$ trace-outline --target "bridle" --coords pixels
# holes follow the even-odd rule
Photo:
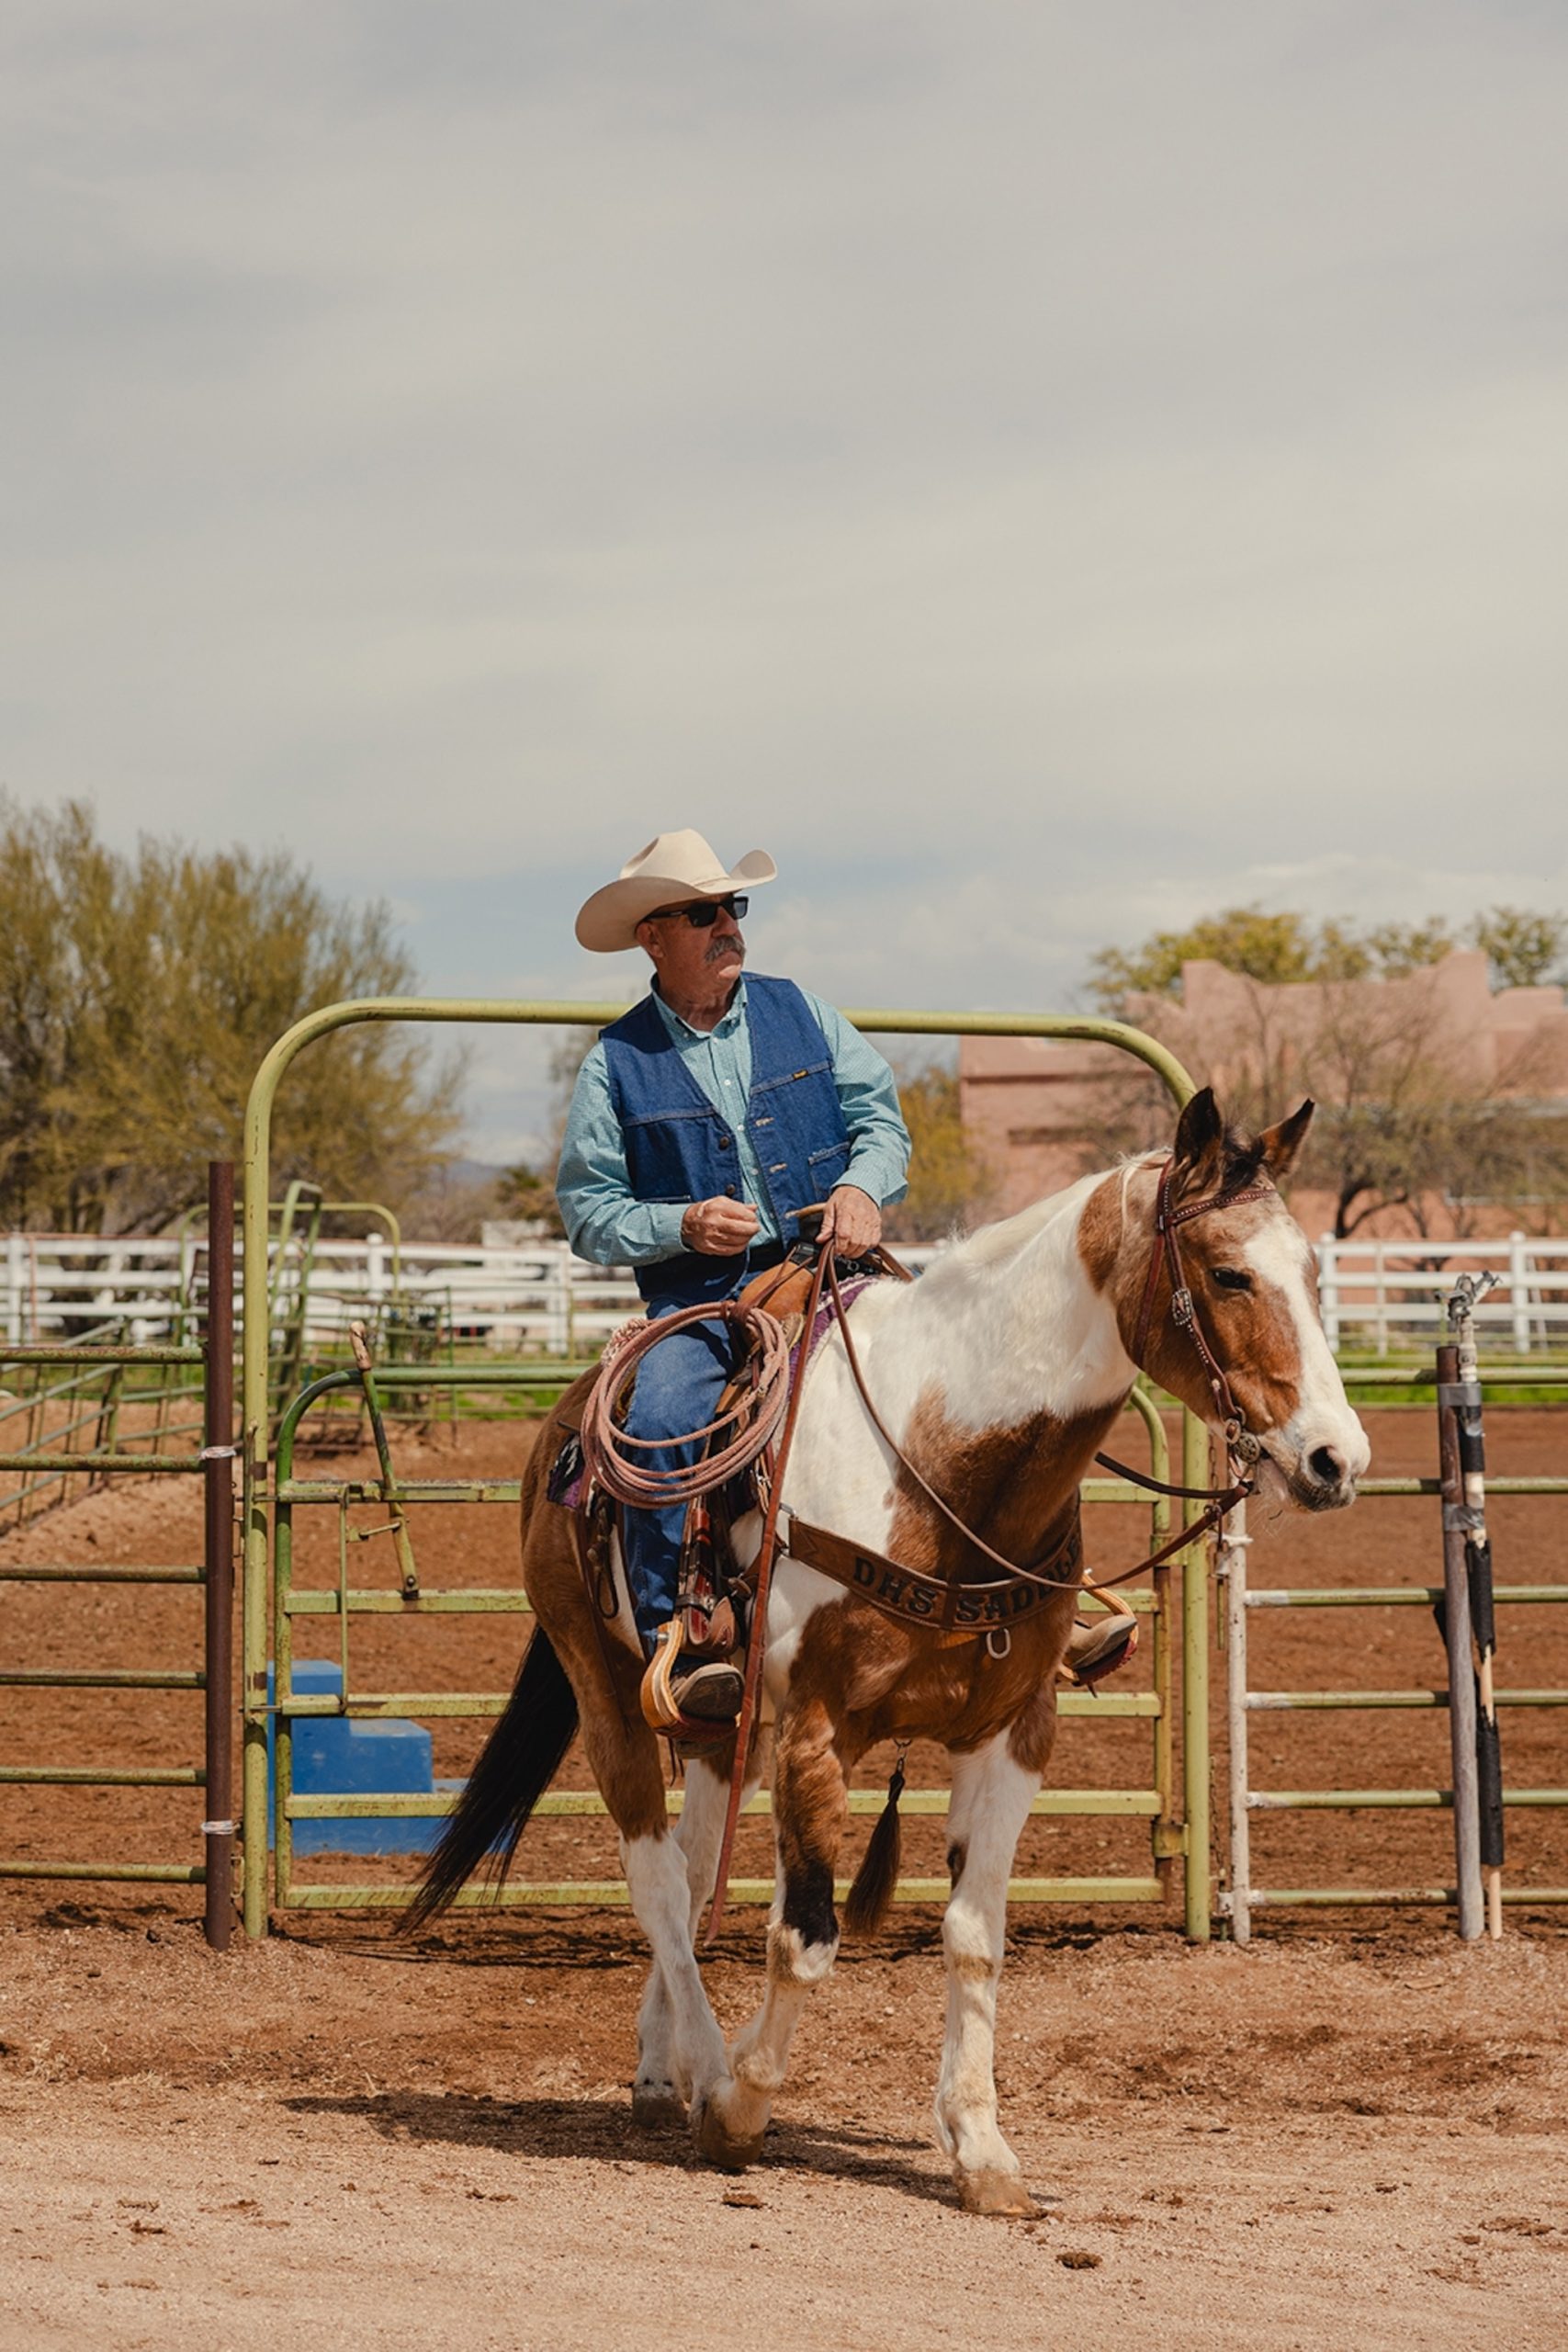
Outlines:
[[[1217,1529],[1228,1511],[1256,1490],[1248,1472],[1260,1457],[1260,1440],[1247,1427],[1225,1371],[1204,1336],[1181,1258],[1178,1229],[1207,1213],[1269,1197],[1274,1188],[1265,1183],[1221,1191],[1173,1208],[1169,1196],[1176,1162],[1173,1156],[1164,1162],[1156,1186],[1153,1247],[1132,1350],[1133,1360],[1144,1370],[1161,1270],[1169,1272],[1169,1315],[1179,1330],[1185,1331],[1201,1361],[1221,1424],[1229,1485],[1214,1488],[1187,1488],[1157,1480],[1102,1453],[1094,1456],[1098,1464],[1149,1491],[1205,1503],[1204,1510],[1182,1534],[1174,1549]]]
[[[1178,1228],[1210,1212],[1270,1197],[1273,1187],[1262,1184],[1217,1193],[1173,1208],[1168,1196],[1176,1161],[1171,1158],[1162,1167],[1156,1191],[1154,1225],[1155,1239],[1132,1352],[1134,1361],[1144,1367],[1161,1268],[1169,1270],[1171,1319],[1189,1336],[1202,1363],[1214,1401],[1228,1454],[1234,1461],[1251,1465],[1261,1453],[1258,1438],[1248,1430],[1225,1373],[1203,1333],[1182,1262]]]

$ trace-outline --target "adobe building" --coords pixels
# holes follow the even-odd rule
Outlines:
[[[1265,985],[1207,959],[1184,965],[1179,998],[1129,997],[1124,1018],[1157,1036],[1194,1077],[1214,1084],[1222,1102],[1241,1077],[1258,1082],[1274,1116],[1283,1115],[1306,1091],[1302,1068],[1334,1065],[1368,1093],[1368,1068],[1409,1069],[1415,1057],[1449,1076],[1460,1094],[1483,1093],[1568,1107],[1568,1007],[1559,985],[1490,991],[1485,955],[1467,949],[1401,978]],[[989,1169],[991,1215],[1008,1215],[1128,1150],[1158,1142],[1171,1131],[1167,1095],[1128,1056],[1108,1046],[1033,1039],[964,1037],[959,1060],[961,1110],[966,1140]],[[1310,1236],[1333,1229],[1334,1198],[1298,1186],[1292,1190],[1292,1207]],[[1358,1227],[1368,1235],[1410,1232],[1410,1219],[1390,1207]],[[1438,1204],[1430,1204],[1424,1220],[1427,1232],[1452,1231]],[[1518,1217],[1502,1210],[1486,1226],[1505,1232]]]

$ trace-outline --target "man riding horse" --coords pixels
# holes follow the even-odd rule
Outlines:
[[[1168,1143],[1077,1182],[954,1245],[917,1282],[868,1282],[847,1298],[834,1258],[865,1250],[903,1180],[908,1146],[886,1069],[831,1011],[782,979],[742,981],[741,887],[773,877],[773,861],[754,852],[728,874],[694,833],[657,841],[582,910],[577,936],[593,949],[643,944],[655,966],[654,993],[608,1028],[581,1077],[559,1185],[569,1230],[591,1258],[634,1261],[653,1319],[555,1405],[523,1474],[523,1579],[536,1623],[510,1700],[468,1780],[407,1917],[428,1921],[482,1868],[500,1875],[577,1731],[616,1832],[628,1897],[654,1954],[638,2022],[634,2120],[688,2120],[701,2154],[732,2172],[757,2161],[801,2017],[834,1966],[850,1777],[876,1747],[931,1741],[948,1753],[947,2023],[934,2117],[965,2211],[1031,2217],[1038,2211],[998,2120],[995,2019],[1013,1858],[1053,1752],[1055,1678],[1105,1635],[1070,1623],[1081,1572],[1080,1487],[1115,1423],[1142,1373],[1205,1421],[1216,1453],[1216,1484],[1179,1487],[1125,1474],[1204,1510],[1115,1581],[1141,1577],[1210,1532],[1250,1491],[1315,1511],[1348,1505],[1370,1455],[1320,1324],[1313,1253],[1279,1193],[1301,1153],[1314,1104],[1251,1136],[1229,1128],[1210,1088],[1191,1096]],[[592,1540],[591,1462],[616,1464],[613,1493],[671,1491],[633,1479],[618,1442],[645,1431],[659,1453],[715,1423],[728,1350],[705,1329],[754,1330],[754,1396],[777,1378],[784,1319],[732,1296],[757,1260],[783,1253],[825,1193],[830,1247],[812,1259],[795,1368],[763,1509],[747,1508],[733,1527],[739,1580],[755,1575],[746,1677],[701,1649],[694,1561],[673,1513],[625,1516],[642,1644],[604,1572],[615,1553]],[[734,1821],[769,1766],[777,1867],[760,2007],[727,2043],[703,1981],[694,1938],[705,1905],[726,1886]],[[845,1921],[868,1932],[896,1894],[900,1764],[850,1890]],[[679,1625],[697,1636],[673,1724],[653,1712],[660,1670],[678,1662]],[[671,1819],[662,1731],[686,1756],[684,1804]],[[699,1512],[715,1461],[677,1472]],[[637,1709],[635,1653],[660,1635]],[[629,1429],[610,1418],[637,1366]]]
[[[776,877],[773,859],[752,850],[728,872],[702,835],[688,829],[660,835],[581,907],[575,928],[580,944],[603,953],[641,946],[655,967],[650,993],[603,1033],[578,1073],[556,1186],[573,1250],[596,1264],[631,1264],[650,1317],[733,1297],[757,1272],[778,1265],[801,1238],[800,1212],[826,1202],[818,1230],[840,1259],[860,1259],[880,1241],[883,1207],[903,1198],[910,1145],[888,1063],[835,1009],[784,978],[745,976],[744,918],[750,891]],[[652,1470],[685,1466],[697,1447],[668,1442],[709,1424],[734,1363],[723,1329],[701,1324],[677,1331],[641,1361],[626,1428]],[[674,1612],[684,1505],[626,1511],[624,1546],[638,1629],[649,1650]],[[734,1664],[689,1653],[675,1661],[668,1690],[685,1716],[731,1721],[741,1704],[741,1678]]]
[[[749,892],[777,876],[772,856],[752,850],[728,872],[703,836],[689,829],[660,835],[581,907],[575,929],[580,944],[600,953],[642,946],[655,968],[650,993],[604,1032],[581,1066],[556,1184],[572,1249],[595,1264],[632,1264],[650,1317],[731,1298],[801,1241],[800,1214],[826,1202],[816,1233],[841,1261],[862,1259],[880,1243],[883,1208],[902,1200],[911,1145],[888,1063],[834,1008],[786,979],[744,974]],[[735,1365],[723,1327],[701,1323],[677,1330],[640,1361],[626,1428],[649,1470],[682,1469],[697,1457],[697,1442],[674,1442],[707,1427]],[[684,1503],[623,1512],[625,1559],[639,1634],[650,1654],[675,1613]],[[734,1661],[685,1650],[647,1699],[652,1723],[666,1703],[693,1721],[732,1722],[741,1703],[742,1677]],[[1135,1620],[1115,1616],[1075,1627],[1066,1663],[1077,1678],[1099,1676],[1122,1662],[1135,1640]]]

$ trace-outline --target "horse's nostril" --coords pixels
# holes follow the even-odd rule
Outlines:
[[[1345,1474],[1345,1466],[1340,1455],[1328,1446],[1321,1446],[1313,1451],[1309,1457],[1309,1467],[1319,1483],[1327,1486],[1336,1486],[1341,1483]]]

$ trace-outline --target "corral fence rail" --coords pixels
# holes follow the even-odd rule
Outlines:
[[[1215,1549],[1227,1663],[1229,1852],[1215,1907],[1239,1944],[1250,1941],[1254,1915],[1263,1909],[1444,1907],[1456,1913],[1461,1934],[1479,1933],[1479,1880],[1475,1878],[1474,1671],[1462,1553],[1457,1572],[1444,1530],[1462,1505],[1452,1398],[1458,1350],[1442,1346],[1424,1376],[1407,1371],[1361,1374],[1362,1381],[1430,1389],[1439,1421],[1439,1476],[1370,1477],[1361,1482],[1358,1512],[1391,1499],[1430,1497],[1434,1505],[1426,1537],[1437,1579],[1402,1585],[1261,1586],[1249,1577],[1245,1506],[1231,1514]],[[1285,1610],[1374,1611],[1413,1608],[1438,1611],[1448,1655],[1448,1679],[1441,1685],[1389,1689],[1256,1689],[1250,1679],[1249,1623],[1258,1613]],[[1253,1717],[1386,1711],[1441,1711],[1450,1717],[1451,1786],[1258,1788],[1252,1778],[1249,1733]],[[1255,1874],[1251,1827],[1258,1817],[1329,1811],[1349,1816],[1435,1811],[1454,1815],[1456,1883],[1374,1885],[1360,1882],[1294,1886],[1260,1883]],[[1513,1611],[1568,1604],[1568,1577],[1540,1583],[1491,1582],[1490,1553],[1485,1572],[1489,1605],[1516,1623]],[[1490,1382],[1512,1397],[1531,1387],[1557,1402],[1563,1374],[1538,1366],[1476,1367],[1476,1414]],[[1568,1498],[1568,1476],[1485,1474],[1484,1496]],[[1505,1686],[1493,1693],[1497,1710],[1568,1708],[1568,1689]],[[1503,1808],[1568,1808],[1568,1787],[1502,1785],[1498,1798]],[[1568,1905],[1568,1887],[1526,1883],[1500,1885],[1502,1905]]]
[[[496,1246],[400,1242],[375,1233],[357,1238],[310,1233],[298,1223],[268,1242],[274,1343],[299,1310],[306,1345],[322,1349],[344,1343],[350,1322],[395,1302],[435,1313],[442,1336],[474,1342],[490,1352],[575,1358],[592,1353],[642,1305],[630,1268],[605,1269],[578,1259],[563,1240]],[[183,1335],[197,1238],[186,1233],[109,1242],[86,1237],[18,1233],[6,1236],[6,1286],[0,1307],[6,1336],[13,1341],[88,1338],[87,1325],[119,1329],[139,1344]],[[920,1268],[941,1252],[939,1244],[899,1245],[900,1257]]]
[[[577,1356],[593,1351],[641,1304],[629,1269],[602,1269],[576,1258],[566,1242],[545,1238],[502,1244],[437,1244],[402,1240],[391,1213],[377,1204],[307,1200],[299,1185],[271,1205],[269,1307],[276,1351],[284,1329],[297,1324],[308,1347],[342,1345],[350,1321],[397,1301],[436,1317],[441,1333],[500,1353]],[[1314,1247],[1325,1329],[1336,1351],[1400,1352],[1429,1345],[1441,1329],[1443,1294],[1461,1270],[1492,1271],[1498,1285],[1476,1310],[1477,1326],[1491,1351],[1527,1358],[1568,1350],[1568,1238],[1516,1234],[1486,1239],[1321,1238]],[[198,1238],[187,1220],[180,1232],[159,1237],[101,1237],[13,1232],[6,1236],[0,1286],[0,1328],[8,1342],[87,1339],[94,1326],[121,1328],[134,1342],[185,1337]],[[321,1233],[321,1217],[357,1213],[386,1228],[353,1238]],[[900,1253],[916,1266],[930,1261],[941,1244],[902,1246]]]
[[[1370,1347],[1380,1355],[1435,1342],[1443,1328],[1444,1298],[1461,1272],[1490,1272],[1496,1285],[1474,1310],[1475,1327],[1495,1353],[1510,1349],[1521,1358],[1568,1346],[1568,1237],[1534,1237],[1517,1231],[1501,1238],[1427,1238],[1407,1237],[1359,1239],[1325,1235],[1316,1245],[1320,1304],[1326,1335],[1335,1351]]]
[[[44,1384],[35,1394],[61,1408],[28,1445],[0,1452],[0,1475],[23,1480],[13,1498],[22,1507],[54,1482],[119,1477],[199,1476],[204,1483],[204,1556],[197,1562],[135,1566],[108,1563],[10,1561],[0,1566],[0,1584],[32,1584],[60,1591],[107,1584],[203,1588],[201,1665],[39,1668],[0,1663],[0,1686],[11,1690],[192,1690],[204,1694],[202,1761],[135,1766],[52,1761],[0,1766],[0,1786],[186,1787],[205,1792],[201,1861],[107,1859],[75,1861],[0,1855],[2,1878],[140,1882],[205,1886],[207,1940],[226,1949],[231,1926],[234,1848],[232,1758],[233,1477],[233,1285],[224,1277],[207,1285],[200,1338],[136,1345],[123,1340],[80,1343],[6,1340],[0,1344],[0,1367],[11,1377],[36,1375]],[[130,1444],[118,1442],[117,1408],[99,1392],[89,1415],[74,1410],[78,1388],[104,1378],[112,1385],[128,1374],[195,1377],[200,1413],[194,1424],[155,1421],[152,1431],[132,1430]],[[211,1262],[222,1270],[233,1265],[233,1166],[214,1162],[209,1170],[209,1207]],[[164,1439],[192,1432],[203,1441],[195,1450],[166,1451]],[[91,1443],[70,1442],[88,1427],[94,1431]]]
[[[516,1507],[521,1481],[372,1481],[295,1477],[296,1432],[321,1392],[346,1385],[355,1376],[339,1371],[302,1391],[280,1426],[274,1464],[274,1743],[276,1836],[271,1902],[277,1910],[399,1907],[414,1891],[408,1885],[306,1883],[296,1876],[294,1825],[300,1821],[440,1817],[452,1810],[457,1799],[449,1793],[384,1795],[299,1794],[295,1788],[295,1725],[325,1716],[384,1722],[440,1716],[494,1717],[506,1704],[507,1693],[363,1690],[354,1680],[350,1634],[355,1618],[529,1612],[520,1588],[432,1589],[415,1571],[413,1590],[349,1585],[353,1507],[373,1501],[382,1509],[456,1500]],[[1168,1900],[1184,1835],[1175,1747],[1175,1671],[1171,1566],[1156,1569],[1151,1585],[1122,1590],[1122,1600],[1150,1623],[1152,1688],[1142,1691],[1059,1694],[1058,1713],[1103,1722],[1143,1719],[1150,1731],[1148,1784],[1104,1789],[1051,1788],[1034,1800],[1035,1815],[1112,1816],[1147,1821],[1151,1863],[1146,1872],[1014,1881],[1014,1900],[1157,1903]],[[339,1572],[335,1588],[299,1589],[292,1576],[297,1510],[313,1505],[336,1512]],[[460,1900],[507,1905],[615,1905],[629,1899],[622,1881],[568,1878],[547,1882],[510,1881],[499,1895],[474,1886]],[[319,1650],[326,1634],[337,1651],[335,1687],[327,1693],[299,1688],[295,1678],[296,1634],[309,1631]],[[1155,1476],[1168,1476],[1168,1444],[1158,1409],[1140,1386],[1128,1404],[1145,1426]],[[603,1815],[606,1808],[596,1792],[568,1790],[548,1792],[535,1809],[540,1816]],[[1085,1482],[1087,1503],[1145,1501],[1129,1482],[1109,1477]],[[910,1789],[903,1801],[911,1814],[945,1814],[947,1792]],[[897,1891],[901,1901],[931,1901],[946,1893],[946,1882],[905,1878]],[[1169,1501],[1159,1496],[1150,1509],[1150,1549],[1157,1551],[1169,1531]],[[737,1904],[772,1900],[772,1881],[739,1880],[730,1888]],[[375,1374],[378,1391],[429,1375],[408,1368],[386,1367]],[[885,1802],[879,1790],[851,1792],[852,1813],[876,1813]],[[772,1810],[764,1791],[748,1807],[753,1815]],[[679,1811],[680,1792],[671,1792],[670,1810]]]

